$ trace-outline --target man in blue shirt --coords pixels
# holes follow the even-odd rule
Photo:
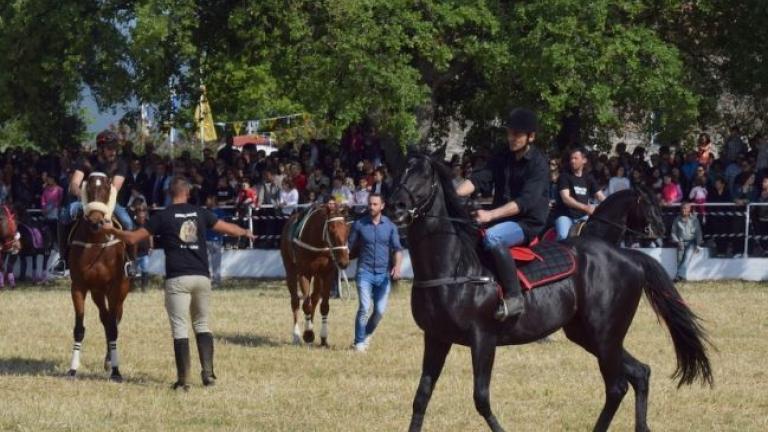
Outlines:
[[[359,306],[355,323],[355,338],[352,348],[359,352],[364,352],[367,348],[372,334],[382,318],[385,311],[390,290],[390,276],[395,279],[399,279],[402,259],[402,248],[396,226],[387,217],[382,215],[384,204],[381,194],[371,193],[368,199],[368,214],[355,222],[349,236],[350,251],[358,251],[358,263],[356,275],[356,283],[358,292]],[[390,271],[390,258],[393,251],[395,259],[394,265]],[[373,314],[368,318],[373,304]]]

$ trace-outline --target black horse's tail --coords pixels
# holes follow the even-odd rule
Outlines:
[[[672,377],[679,378],[678,387],[684,384],[692,384],[698,377],[703,382],[712,386],[713,382],[712,372],[709,360],[707,356],[707,344],[711,345],[697,315],[686,305],[663,266],[653,258],[641,252],[635,252],[635,256],[644,269],[645,277],[645,292],[650,303],[656,313],[666,324],[670,332],[677,358],[677,367]]]

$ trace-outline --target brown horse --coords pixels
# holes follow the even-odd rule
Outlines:
[[[71,294],[75,312],[74,343],[71,366],[68,375],[75,378],[80,361],[80,353],[85,332],[83,324],[86,294],[90,291],[93,301],[99,309],[99,318],[104,327],[107,343],[107,352],[104,365],[106,371],[111,370],[110,381],[122,382],[122,377],[119,371],[119,360],[117,348],[118,326],[123,314],[123,303],[129,290],[129,281],[124,272],[125,254],[125,244],[99,231],[98,226],[111,218],[111,211],[114,207],[115,190],[111,185],[109,177],[102,173],[91,173],[83,187],[84,216],[77,222],[71,236],[69,258],[71,281]]]
[[[20,243],[17,237],[17,226],[16,215],[8,205],[0,205],[0,291],[4,288],[6,272],[5,265],[5,255],[9,252],[13,253],[18,251],[20,247]],[[13,289],[15,284],[13,280],[13,269],[11,265],[8,274],[9,283]]]
[[[293,344],[300,344],[299,317],[299,305],[302,297],[305,317],[305,328],[302,339],[307,343],[314,343],[313,319],[318,302],[322,298],[321,310],[322,324],[320,335],[321,345],[327,347],[329,302],[331,288],[340,269],[346,268],[350,260],[347,242],[349,230],[346,220],[346,208],[340,208],[333,203],[310,208],[305,211],[292,215],[284,226],[281,238],[281,253],[286,273],[286,278],[291,299],[294,325],[293,330]],[[310,282],[314,277],[314,283],[310,293]],[[303,221],[303,227],[296,226]],[[301,289],[301,297],[298,291],[299,285]]]

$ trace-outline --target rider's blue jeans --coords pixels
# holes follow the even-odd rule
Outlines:
[[[557,234],[557,240],[562,240],[567,239],[571,228],[575,223],[582,221],[586,221],[588,217],[586,215],[580,218],[573,219],[566,215],[562,215],[555,219],[555,227]]]
[[[122,229],[128,231],[132,231],[135,226],[131,217],[126,208],[117,203],[114,210],[114,214],[122,226]],[[63,222],[68,223],[74,221],[78,214],[83,208],[81,200],[76,200],[70,204],[68,212],[62,212]]]
[[[511,247],[521,245],[525,240],[525,236],[524,232],[518,223],[511,221],[507,221],[496,224],[487,230],[483,241],[483,245],[487,251],[496,247],[503,246]]]

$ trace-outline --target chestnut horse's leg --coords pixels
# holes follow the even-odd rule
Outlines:
[[[301,334],[299,326],[300,300],[298,293],[298,283],[295,269],[291,268],[286,264],[286,281],[287,283],[291,301],[291,306],[293,317],[293,324],[292,343],[297,346],[301,341]]]
[[[110,380],[117,382],[122,382],[122,377],[119,370],[119,357],[117,347],[117,342],[119,334],[119,324],[122,318],[124,302],[130,289],[130,280],[122,276],[117,283],[116,289],[111,289],[107,296],[110,323],[113,323],[112,335],[107,331],[108,346],[107,357],[111,366],[111,372]]]
[[[318,277],[318,280],[322,282],[320,289],[320,294],[322,298],[322,302],[320,306],[320,309],[322,320],[320,335],[321,339],[321,346],[325,347],[329,346],[327,341],[329,332],[328,329],[328,317],[330,306],[329,302],[330,298],[330,291],[336,279],[337,271],[331,270]]]
[[[312,289],[310,297],[311,301],[310,313],[308,317],[308,328],[313,332],[313,326],[315,314],[317,307],[320,302],[321,295],[323,287],[323,278],[326,277],[322,274],[317,274],[313,277],[312,284]],[[312,341],[314,341],[314,331],[312,337]]]
[[[83,324],[84,318],[84,304],[86,292],[73,285],[71,291],[71,295],[75,312],[75,324],[73,333],[74,337],[74,343],[70,368],[68,372],[68,376],[73,378],[75,377],[80,364],[80,358],[82,343],[85,333],[85,328]]]
[[[305,317],[305,329],[303,335],[303,339],[305,343],[310,343],[314,342],[315,337],[312,320],[314,308],[310,285],[312,280],[306,275],[299,275],[299,283],[304,301],[302,306]]]
[[[117,323],[116,318],[107,306],[104,292],[92,292],[92,297],[99,310],[99,316],[105,331],[107,346],[107,353],[105,357],[104,367],[105,371],[111,371],[110,380],[116,382],[122,382],[122,378],[119,372],[119,359],[117,353]]]

